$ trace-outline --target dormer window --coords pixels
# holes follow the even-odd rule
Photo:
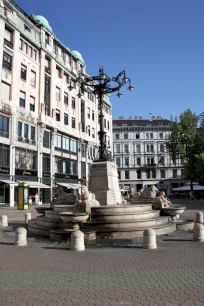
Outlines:
[[[45,43],[49,45],[50,41],[50,35],[47,33],[45,33]]]

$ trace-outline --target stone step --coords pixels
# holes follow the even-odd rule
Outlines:
[[[56,212],[60,212],[58,213],[63,212],[67,212],[71,211],[69,212],[73,211],[74,205],[54,205],[54,211]]]
[[[56,221],[50,220],[43,216],[38,216],[40,217],[35,218],[35,224],[43,228],[47,228],[51,229],[53,228],[57,229],[64,228],[68,228],[66,229],[72,228],[72,224],[67,222],[60,221]]]
[[[165,224],[169,223],[168,222],[168,217],[159,217],[157,218],[152,219],[136,220],[130,220],[126,221],[122,220],[108,221],[95,221],[95,223],[92,219],[91,222],[88,222],[81,224],[81,228],[84,229],[90,228],[97,231],[97,229],[108,229],[112,230],[114,229],[118,230],[123,229],[147,228],[153,226]]]
[[[116,215],[113,213],[109,215],[92,215],[92,219],[91,217],[92,222],[96,222],[105,221],[107,222],[112,221],[119,221],[121,220],[125,222],[129,220],[135,221],[139,220],[138,221],[146,219],[150,219],[159,217],[160,211],[155,211],[151,210],[151,211],[144,212],[140,212],[134,213],[130,212],[121,214],[116,214]]]
[[[91,212],[92,216],[97,215],[106,215],[115,214],[132,213],[130,212],[135,213],[140,212],[151,211],[152,209],[152,205],[150,204],[148,205],[115,205],[113,206],[105,205],[97,207],[93,207],[91,210]]]
[[[48,237],[50,237],[50,228],[48,228],[42,227],[36,224],[35,221],[36,220],[31,220],[28,224],[28,231],[33,234],[36,235]]]
[[[45,212],[45,216],[48,220],[55,221],[62,221],[61,217],[60,216],[60,212],[57,212],[53,210],[54,211],[47,211]]]
[[[96,231],[97,235],[98,238],[109,239],[127,239],[143,237],[143,233],[146,228],[120,229],[116,230],[111,229],[107,229],[95,228],[94,230]],[[168,224],[152,226],[150,227],[155,230],[157,236],[158,235],[164,235],[176,231],[176,225],[174,224],[168,223]],[[90,230],[93,230],[91,227]]]

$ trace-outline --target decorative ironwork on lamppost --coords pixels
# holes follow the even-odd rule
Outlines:
[[[85,91],[93,94],[97,95],[99,102],[99,119],[100,129],[98,133],[99,135],[99,158],[95,161],[107,161],[111,159],[108,153],[106,142],[106,133],[104,130],[104,123],[103,106],[104,102],[103,97],[108,94],[110,94],[117,91],[118,98],[121,98],[122,94],[120,91],[121,87],[125,85],[125,84],[129,84],[128,89],[129,91],[133,91],[134,87],[133,87],[130,79],[126,75],[125,70],[121,72],[115,77],[111,77],[105,74],[102,66],[99,70],[99,76],[86,77],[82,72],[77,79],[79,86],[79,90],[78,97],[81,98]]]

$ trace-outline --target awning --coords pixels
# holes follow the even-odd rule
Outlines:
[[[173,191],[190,191],[191,189],[190,185],[184,185],[186,186],[182,186],[177,188],[173,188]],[[195,184],[194,186],[193,184],[193,190],[196,191],[204,191],[204,186],[199,185]]]
[[[17,181],[23,183],[28,184],[30,188],[39,188],[43,189],[50,188],[50,186],[43,184],[39,182],[31,181]]]
[[[68,188],[69,189],[77,189],[84,188],[87,186],[82,185],[81,187],[81,184],[77,184],[67,183],[63,183],[59,182],[61,183],[56,183],[57,185]]]
[[[0,182],[10,185],[12,185],[17,186],[18,184],[19,183],[9,180],[0,180]]]

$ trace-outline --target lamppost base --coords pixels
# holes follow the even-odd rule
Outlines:
[[[95,194],[97,200],[99,201],[100,205],[113,205],[122,204],[121,192],[120,191],[118,177],[117,167],[115,163],[110,161],[102,161],[98,160],[100,161],[95,161],[91,164],[89,180],[89,190],[93,193]]]

